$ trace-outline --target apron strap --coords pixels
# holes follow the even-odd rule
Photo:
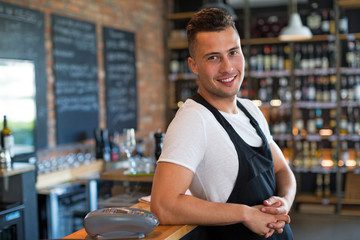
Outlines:
[[[225,129],[228,132],[227,128],[235,131],[229,122],[220,114],[219,110],[218,110],[210,104],[198,93],[195,93],[197,94],[190,98],[206,107],[209,111],[211,111],[217,120]],[[257,121],[239,101],[237,101],[237,107],[239,107],[250,120],[251,125],[253,126],[263,141],[263,143],[267,143],[267,140]]]

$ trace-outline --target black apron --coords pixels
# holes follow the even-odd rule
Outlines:
[[[219,111],[207,102],[199,93],[191,98],[201,104],[211,111],[217,120],[225,129],[234,145],[238,156],[239,166],[238,173],[235,185],[227,201],[229,203],[236,203],[250,206],[263,204],[263,201],[276,194],[276,186],[273,162],[270,148],[266,138],[258,123],[239,101],[237,101],[237,106],[250,120],[251,125],[255,128],[257,133],[261,138],[263,142],[262,147],[253,147],[248,145],[236,132],[230,124],[222,115]],[[254,233],[242,224],[237,224],[222,226],[199,226],[194,232],[192,239],[223,239],[230,240],[234,239],[255,240],[266,239]],[[275,233],[268,239],[275,240],[289,240],[293,239],[292,231],[289,225],[286,225],[282,234]]]

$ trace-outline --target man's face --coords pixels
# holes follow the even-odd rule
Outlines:
[[[244,57],[241,48],[239,34],[231,27],[229,27],[224,30],[217,32],[201,32],[196,35],[196,42],[194,46],[193,58],[189,58],[189,64],[193,72],[198,76],[199,84],[199,92],[204,98],[209,97],[213,99],[234,97],[238,92],[244,77]]]

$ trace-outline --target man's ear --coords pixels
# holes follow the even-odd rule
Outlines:
[[[197,66],[195,60],[191,57],[188,58],[188,63],[193,73],[198,76],[198,71]]]

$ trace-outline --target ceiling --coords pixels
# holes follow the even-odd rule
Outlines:
[[[289,4],[289,1],[291,0],[248,0],[250,5],[250,7],[265,7],[270,6],[285,5]],[[226,0],[226,3],[232,7],[236,9],[237,8],[242,8],[244,4],[245,0]],[[298,3],[306,3],[309,1],[307,0],[297,0]]]

